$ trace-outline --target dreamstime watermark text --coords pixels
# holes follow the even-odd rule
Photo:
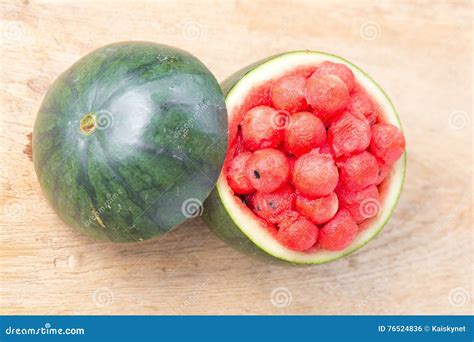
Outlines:
[[[93,212],[92,213],[87,219],[84,224],[88,227],[89,226],[95,221],[99,222],[100,225],[101,223],[100,215],[104,213],[105,211],[110,210],[112,209],[111,204],[122,194],[122,190],[118,190],[118,191],[108,196],[108,198],[102,206],[97,209],[93,208]]]
[[[52,327],[50,323],[45,323],[44,327],[39,327],[35,328],[31,327],[14,327],[10,326],[5,329],[5,334],[8,335],[85,335],[85,328],[56,328]]]

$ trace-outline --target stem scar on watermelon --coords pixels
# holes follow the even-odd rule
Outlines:
[[[96,128],[96,119],[94,114],[92,113],[88,113],[83,116],[80,121],[80,130],[84,135],[88,135],[92,134],[95,130]]]
[[[233,178],[244,171],[225,166],[214,190],[204,203],[204,219],[215,234],[238,250],[255,257],[298,264],[320,264],[340,258],[357,250],[377,235],[392,215],[402,188],[405,172],[405,142],[397,113],[383,90],[366,74],[351,63],[335,55],[312,51],[296,51],[273,56],[253,64],[235,73],[222,83],[228,112],[230,149],[224,164],[230,166],[239,164],[244,170],[252,189],[243,193]],[[270,119],[276,112],[285,111],[289,116],[285,127],[276,129]],[[241,163],[241,154],[246,154],[246,163]]]
[[[168,46],[147,42],[123,42],[102,47],[85,56],[59,76],[46,95],[36,118],[33,135],[33,159],[39,182],[46,197],[63,220],[83,233],[99,239],[120,242],[129,242],[145,240],[165,233],[188,218],[190,214],[184,205],[190,203],[202,203],[209,194],[220,174],[227,148],[228,126],[224,97],[217,81],[204,64],[187,52]]]

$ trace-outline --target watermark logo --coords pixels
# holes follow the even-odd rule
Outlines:
[[[456,307],[461,307],[467,305],[470,301],[470,296],[469,292],[465,289],[461,287],[458,287],[454,288],[450,291],[448,296],[448,300],[451,306]]]
[[[193,41],[191,40],[197,40],[201,37],[203,33],[203,28],[202,26],[199,22],[191,20],[184,23],[182,29],[182,35],[185,40]]]
[[[174,139],[185,139],[193,129],[196,122],[201,116],[205,114],[214,110],[211,104],[207,103],[203,103],[196,106],[196,108],[192,116],[183,124],[178,127],[174,132]]]
[[[111,210],[112,208],[112,203],[122,194],[122,190],[118,190],[117,192],[107,196],[108,198],[102,206],[97,209],[93,208],[92,207],[93,212],[87,219],[84,223],[87,227],[91,225],[93,222],[97,222],[97,223],[102,226],[105,224],[102,222],[101,215],[107,210]]]
[[[380,27],[377,22],[373,21],[368,21],[361,25],[359,31],[360,37],[365,40],[370,41],[374,40],[380,37],[381,33],[381,31]]]
[[[183,215],[187,218],[195,218],[202,215],[203,211],[203,203],[199,200],[195,198],[190,198],[185,200],[182,204],[181,210]]]
[[[98,308],[103,308],[112,305],[114,301],[114,294],[109,288],[103,287],[96,289],[93,294],[93,301]]]
[[[449,117],[449,123],[450,127],[456,130],[460,130],[466,127],[470,123],[470,119],[466,111],[460,110],[456,110],[452,112],[451,113]]]
[[[274,289],[273,289],[271,293],[271,302],[275,307],[282,308],[286,307],[290,305],[292,301],[292,294],[290,290],[288,288],[284,287],[278,287]]]
[[[386,279],[382,279],[375,282],[368,294],[361,298],[354,308],[354,314],[359,315],[363,313],[364,309],[366,309],[371,300],[382,295],[385,290],[386,290],[388,283]]]
[[[14,220],[21,217],[25,215],[26,210],[24,204],[21,200],[10,200],[4,204],[3,211],[5,219],[12,220]]]
[[[210,278],[208,277],[202,282],[201,282],[199,286],[194,289],[192,293],[188,296],[187,296],[183,302],[177,310],[180,314],[182,313],[182,309],[187,306],[192,305],[197,301],[202,292],[204,292],[208,285]]]
[[[114,117],[112,113],[110,111],[106,110],[100,110],[95,113],[96,117],[96,125],[98,130],[104,130],[109,128],[113,126],[114,122]]]
[[[272,115],[271,122],[272,127],[277,130],[283,130],[289,127],[291,123],[291,116],[289,112],[285,110],[278,110]]]
[[[381,205],[379,201],[377,199],[373,198],[368,198],[363,200],[360,204],[359,209],[361,216],[366,219],[369,218],[373,217],[378,215],[381,209]]]
[[[53,327],[49,322],[44,324],[44,326],[37,328],[29,327],[25,327],[19,328],[10,326],[5,329],[5,334],[8,335],[85,335],[85,328],[59,328]]]
[[[25,31],[24,26],[22,23],[14,21],[10,21],[12,22],[7,22],[4,26],[4,37],[9,40],[14,41],[21,41],[25,34]]]

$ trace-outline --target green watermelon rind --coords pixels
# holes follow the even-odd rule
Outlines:
[[[165,233],[193,215],[181,209],[187,199],[194,205],[202,203],[212,190],[221,170],[227,146],[227,118],[224,98],[218,82],[206,66],[194,56],[185,51],[170,46],[149,42],[131,41],[111,44],[100,48],[83,57],[60,75],[51,86],[42,103],[36,119],[33,134],[33,159],[37,175],[44,194],[60,217],[67,223],[85,234],[97,239],[118,242],[132,242],[146,240]],[[112,124],[95,130],[90,136],[80,131],[81,119],[90,113],[109,120]]]
[[[246,217],[237,217],[233,210],[227,208],[222,199],[222,184],[226,180],[219,179],[216,187],[211,193],[204,204],[204,213],[203,218],[210,228],[217,236],[237,250],[254,257],[272,262],[280,262],[294,264],[320,264],[336,260],[351,254],[365,245],[380,233],[391,217],[398,203],[405,178],[406,164],[406,151],[402,157],[395,165],[391,174],[391,186],[398,183],[398,187],[390,189],[390,194],[396,193],[389,203],[389,208],[384,208],[385,219],[367,228],[359,234],[366,234],[365,238],[360,241],[356,238],[352,244],[342,251],[326,253],[328,257],[318,257],[318,253],[312,254],[314,258],[309,257],[310,254],[296,253],[289,250],[287,254],[279,254],[269,250],[268,246],[258,243],[254,237],[239,226],[239,222]],[[229,108],[230,99],[242,80],[254,77],[260,72],[262,67],[269,64],[282,59],[310,55],[316,55],[325,60],[329,59],[350,66],[353,71],[377,88],[379,93],[378,100],[383,100],[391,112],[390,116],[391,122],[403,130],[398,114],[393,104],[382,88],[368,74],[352,63],[338,56],[319,51],[311,51],[305,50],[284,53],[272,56],[252,64],[236,72],[221,83],[228,107],[229,116],[233,108]],[[297,257],[304,254],[308,257]]]

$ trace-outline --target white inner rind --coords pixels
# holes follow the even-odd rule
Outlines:
[[[225,176],[221,175],[217,183],[217,190],[226,209],[234,222],[249,239],[260,248],[269,254],[281,259],[297,263],[322,263],[336,259],[355,251],[373,238],[383,227],[389,219],[395,207],[403,185],[405,170],[405,155],[395,164],[391,172],[391,176],[387,181],[385,193],[381,205],[381,209],[377,217],[371,219],[370,226],[357,234],[355,240],[345,249],[338,251],[330,251],[320,250],[312,252],[299,252],[291,250],[282,245],[256,220],[254,214],[242,208],[240,199],[236,197],[227,182]],[[378,104],[387,121],[401,129],[401,125],[395,109],[387,96],[377,84],[359,68],[347,61],[339,57],[325,53],[309,51],[297,51],[288,53],[266,62],[252,70],[236,83],[227,96],[226,102],[230,123],[238,110],[239,106],[253,88],[274,80],[300,67],[315,66],[324,61],[330,61],[347,65],[352,70],[357,81]]]

